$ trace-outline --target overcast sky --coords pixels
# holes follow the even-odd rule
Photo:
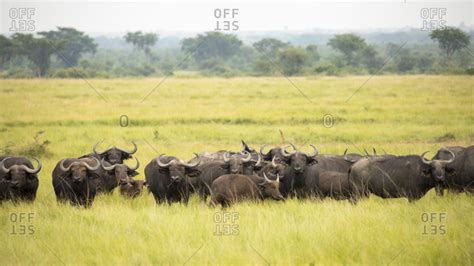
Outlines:
[[[11,33],[12,25],[18,25],[20,19],[32,22],[36,31],[50,30],[58,26],[74,27],[90,34],[118,34],[128,31],[143,30],[163,33],[170,32],[199,32],[215,30],[217,22],[237,21],[240,32],[282,30],[290,32],[320,30],[348,30],[361,31],[379,29],[421,28],[425,22],[435,23],[443,21],[447,25],[458,26],[462,23],[466,26],[473,28],[473,5],[471,1],[445,1],[441,2],[413,1],[357,1],[336,2],[332,1],[300,1],[296,3],[289,1],[245,1],[238,3],[234,1],[226,1],[198,3],[194,1],[165,1],[157,2],[147,1],[138,3],[110,1],[72,1],[60,2],[48,1],[12,2],[0,0],[1,28],[2,33]],[[215,9],[238,9],[236,17],[215,18]],[[35,10],[29,19],[26,15],[19,19],[18,8],[30,8]],[[437,15],[444,12],[440,8],[445,8],[446,15]]]

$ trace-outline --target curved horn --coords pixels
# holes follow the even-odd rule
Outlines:
[[[276,182],[280,182],[280,176],[281,175],[277,174],[277,178]]]
[[[313,148],[313,153],[310,155],[307,156],[311,157],[315,157],[318,153],[318,149],[312,144],[308,145]]]
[[[200,160],[201,160],[198,154],[194,153],[195,154],[195,158],[197,159],[195,163],[194,164],[190,164],[185,162],[181,160],[180,163],[182,165],[186,167],[193,168],[199,165],[200,164]]]
[[[94,144],[93,149],[94,154],[100,155],[98,154],[102,154],[106,151],[102,152],[98,152],[97,150],[97,146],[101,143],[104,142],[102,141],[104,140],[100,141]]]
[[[117,148],[118,149],[130,155],[131,155],[137,152],[138,150],[138,148],[135,142],[133,141],[130,142],[132,143],[134,147],[132,151],[128,151],[123,149]]]
[[[42,167],[42,163],[41,162],[38,158],[34,157],[33,159],[37,161],[38,165],[36,168],[32,169],[28,167],[24,166],[25,171],[31,174],[36,174],[40,171]]]
[[[250,161],[252,156],[251,155],[249,152],[240,153],[243,155],[247,155],[247,157],[243,157],[242,160],[244,162],[248,162]]]
[[[77,166],[77,162],[72,163],[66,168],[64,165],[64,164],[66,160],[67,159],[63,159],[62,161],[61,159],[60,166],[59,164],[61,170],[65,172],[69,171],[73,164],[76,164]]]
[[[343,154],[345,156],[347,154],[348,148],[346,148]]]
[[[4,173],[8,173],[10,172],[10,168],[5,168],[4,163],[6,160],[10,158],[11,157],[7,157],[5,158],[0,162],[0,166],[2,170]]]
[[[93,167],[91,166],[87,163],[86,162],[82,162],[83,164],[88,170],[93,171],[98,170],[101,165],[100,161],[97,158],[93,157],[95,158],[91,158],[96,162],[96,166]]]
[[[157,159],[156,157],[156,161],[159,166],[163,168],[165,168],[172,164],[173,161],[175,161],[175,159],[171,160],[167,163],[165,163],[161,162],[161,158],[166,154],[161,154]]]
[[[295,152],[296,151],[298,150],[294,144],[293,143],[289,143],[289,146],[291,146]]]
[[[262,158],[260,154],[258,152],[257,155],[258,158],[256,162],[255,166],[259,166],[257,167],[261,166],[262,160]]]
[[[367,156],[370,156],[367,150],[365,149],[367,148],[364,148],[364,152],[365,152]]]
[[[139,158],[134,157],[136,161],[136,163],[135,167],[131,168],[129,167],[130,170],[134,171],[138,169],[140,165],[140,163],[138,159]]]
[[[261,155],[265,157],[266,156],[270,153],[268,152],[269,153],[264,153],[264,149],[266,145],[264,145],[260,147],[260,151],[259,151]]]
[[[431,164],[431,161],[427,160],[426,159],[424,156],[425,154],[429,152],[430,151],[424,151],[426,152],[422,153],[420,157],[421,157],[423,163],[427,164]]]
[[[270,183],[271,182],[270,178],[269,180],[265,173],[263,173],[264,179],[266,183]]]
[[[272,159],[272,167],[275,168],[277,167],[277,165],[275,161],[275,155]]]
[[[104,170],[109,171],[113,170],[118,164],[116,164],[109,166],[105,166],[104,163],[105,162],[103,158],[101,161],[101,165]]]
[[[440,160],[443,162],[447,164],[452,163],[455,159],[456,156],[455,155],[452,151],[446,148],[441,148],[446,151],[447,151],[451,154],[452,158],[448,160]]]
[[[281,148],[281,152],[283,156],[287,158],[288,157],[294,154],[297,150],[295,149],[296,150],[291,153],[289,153],[286,151],[286,147],[287,148],[291,146],[289,145],[286,146]],[[294,145],[293,146],[294,148]]]
[[[358,160],[356,159],[354,160],[353,158],[352,160],[347,157],[347,154],[344,154],[344,159],[349,162],[354,163]]]
[[[224,163],[225,161],[226,163],[229,162],[230,158],[229,157],[229,152],[225,152],[223,156]]]

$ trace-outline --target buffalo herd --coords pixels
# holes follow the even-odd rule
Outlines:
[[[111,194],[118,187],[121,195],[127,198],[135,198],[141,195],[144,187],[152,194],[157,204],[179,202],[187,205],[191,193],[196,193],[203,202],[207,202],[212,207],[218,205],[225,207],[242,200],[261,200],[265,199],[280,200],[287,198],[331,198],[339,200],[348,200],[354,204],[372,194],[384,198],[406,198],[411,202],[418,200],[434,187],[438,196],[442,196],[445,189],[454,193],[466,192],[471,196],[474,192],[474,146],[465,147],[455,146],[441,148],[431,160],[425,159],[424,154],[398,156],[385,153],[381,155],[365,153],[366,154],[346,153],[339,155],[320,155],[315,145],[309,145],[313,152],[305,153],[292,144],[268,148],[264,145],[257,151],[242,141],[242,151],[231,151],[205,152],[198,154],[189,161],[163,154],[151,160],[145,167],[145,180],[135,180],[140,163],[134,155],[139,148],[133,141],[131,150],[112,147],[102,151],[97,150],[98,143],[93,146],[92,153],[75,158],[64,158],[57,163],[52,173],[52,184],[58,202],[79,206],[90,207],[98,193]],[[41,161],[35,157],[36,167],[28,158],[13,156],[0,156],[0,203],[7,200],[15,202],[24,201],[34,201],[39,184],[38,174],[42,167]],[[131,159],[135,160],[135,166],[130,166],[124,162]]]

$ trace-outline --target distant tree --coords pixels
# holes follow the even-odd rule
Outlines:
[[[275,57],[277,54],[279,52],[286,48],[290,47],[290,44],[288,43],[283,42],[277,39],[271,38],[265,38],[255,43],[254,42],[253,47],[260,53],[264,53],[266,57],[267,56],[271,57]]]
[[[364,49],[366,46],[365,40],[362,38],[354,34],[343,34],[341,35],[337,35],[329,40],[328,45],[342,53],[347,65],[355,66],[358,64],[357,60],[357,53]]]
[[[361,52],[362,61],[363,63],[371,73],[381,68],[383,64],[383,60],[382,59],[378,54],[373,45],[367,45]]]
[[[242,46],[242,42],[234,35],[217,32],[208,32],[204,34],[198,34],[197,37],[184,39],[181,44],[181,49],[188,54],[191,54],[201,68],[211,68],[237,54]]]
[[[301,73],[302,68],[306,63],[309,57],[308,52],[301,48],[289,47],[279,53],[279,60],[284,74],[290,76],[295,75]]]
[[[439,46],[446,54],[449,63],[450,65],[453,54],[457,51],[463,48],[468,46],[470,43],[469,35],[459,29],[452,27],[443,27],[445,28],[433,30],[430,34],[430,38],[435,41],[437,41]]]
[[[43,36],[49,40],[54,41],[58,41],[63,43],[63,47],[60,52],[62,56],[66,57],[64,64],[67,67],[72,67],[77,65],[80,58],[82,54],[87,53],[96,53],[97,46],[92,38],[77,30],[73,28],[62,27],[58,27],[58,30],[45,32],[39,32],[38,35]]]
[[[144,51],[144,53],[148,56],[149,56],[151,51],[151,47],[155,45],[157,43],[158,39],[158,35],[154,33],[143,33],[140,31],[136,31],[138,32],[128,32],[124,37],[124,38],[127,43],[131,43],[136,49]]]
[[[6,37],[2,35],[0,35],[0,70],[3,69],[4,65],[13,58],[13,57],[15,53],[15,48],[14,44],[11,40]]]
[[[12,40],[18,48],[17,53],[25,56],[35,65],[35,71],[38,77],[43,77],[46,73],[50,66],[50,58],[52,54],[56,52],[56,49],[61,50],[64,44],[65,43],[48,40],[45,38],[36,38],[31,34],[26,34],[16,33],[12,36]]]
[[[320,57],[318,50],[318,47],[315,45],[308,45],[305,49],[308,53],[311,60],[314,61],[319,61]]]
[[[416,66],[417,62],[416,58],[409,52],[411,51],[407,49],[403,49],[401,50],[400,50],[395,62],[396,67],[399,72],[406,72],[410,71]]]
[[[428,53],[418,54],[417,52],[416,57],[416,64],[420,71],[425,72],[431,68],[433,66],[434,62],[434,57],[435,57],[432,53]]]

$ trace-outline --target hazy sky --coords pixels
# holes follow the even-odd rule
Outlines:
[[[19,29],[21,23],[33,23],[36,31],[50,30],[58,26],[71,26],[90,34],[115,33],[136,30],[160,32],[199,32],[215,30],[217,21],[223,25],[224,21],[237,21],[240,31],[262,31],[275,30],[296,31],[310,31],[315,29],[340,30],[396,29],[405,27],[422,28],[424,23],[444,23],[458,27],[461,23],[473,28],[473,1],[456,2],[452,1],[435,2],[421,1],[373,1],[369,2],[353,1],[338,2],[332,1],[300,1],[296,3],[291,1],[245,1],[238,3],[234,1],[226,1],[197,3],[196,1],[163,1],[159,2],[145,1],[138,2],[114,1],[68,1],[64,2],[46,1],[30,1],[25,2],[1,0],[0,10],[1,14],[0,27],[2,33],[8,33]],[[237,17],[215,18],[214,9],[225,9],[238,9]],[[20,8],[31,8],[27,11],[20,11]],[[31,12],[35,12],[29,18],[27,14]],[[20,12],[24,14],[20,19]]]

